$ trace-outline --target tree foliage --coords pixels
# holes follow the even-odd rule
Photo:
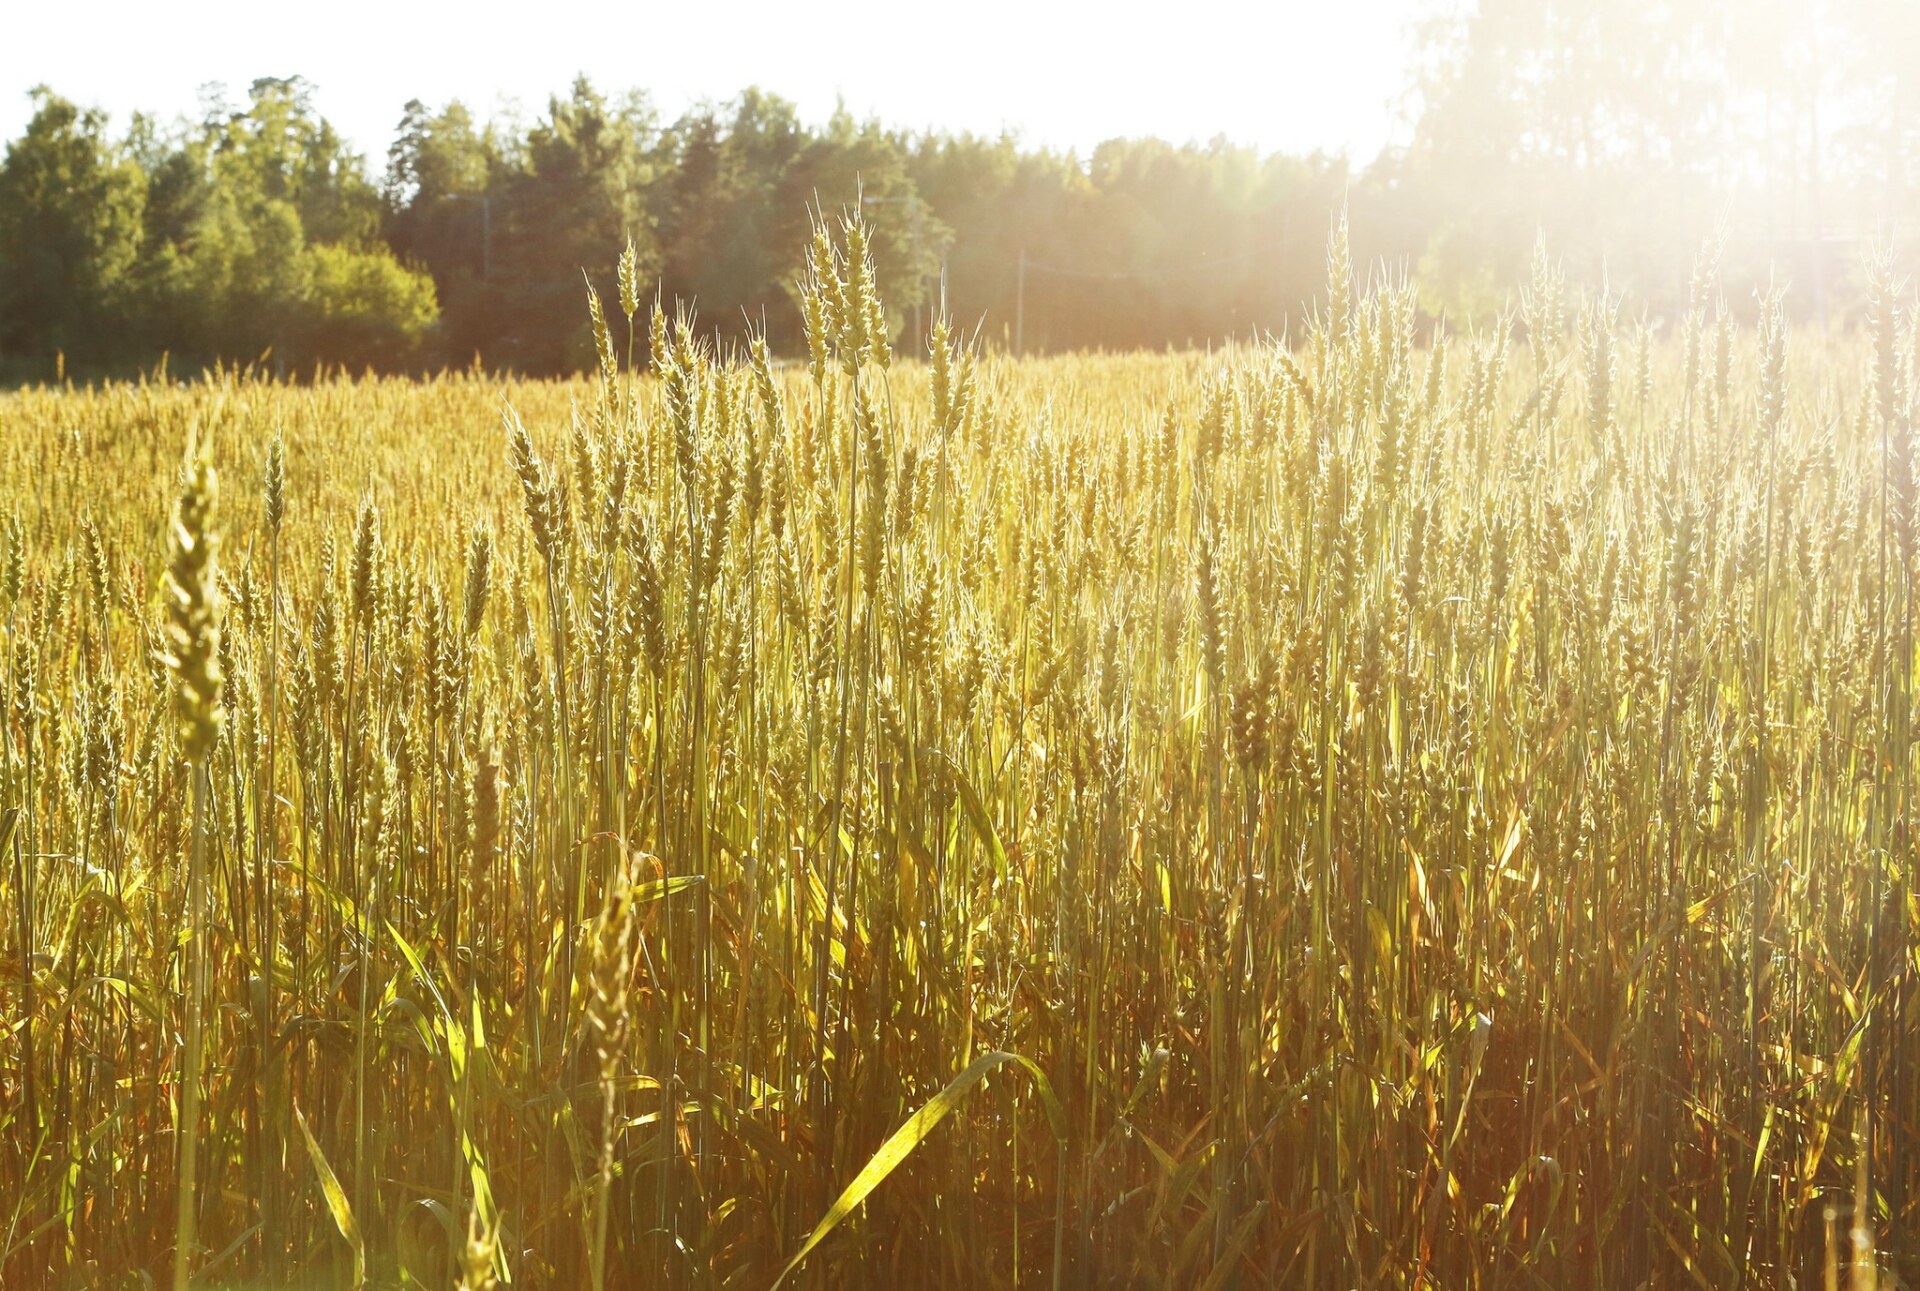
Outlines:
[[[198,121],[167,127],[141,116],[117,139],[102,115],[36,89],[34,118],[0,169],[0,372],[48,373],[56,355],[95,369],[268,358],[275,370],[309,372],[316,363],[413,369],[473,362],[541,375],[591,367],[593,344],[579,299],[582,276],[613,300],[613,250],[630,244],[646,294],[696,303],[702,330],[732,341],[762,327],[776,352],[804,347],[795,293],[809,221],[859,209],[876,228],[873,252],[899,342],[920,353],[936,311],[992,344],[1035,350],[1201,345],[1297,325],[1333,215],[1347,211],[1356,259],[1418,268],[1426,312],[1461,323],[1481,318],[1523,278],[1538,240],[1584,258],[1573,270],[1637,295],[1654,314],[1677,312],[1699,246],[1718,240],[1731,299],[1778,271],[1820,313],[1848,290],[1846,246],[1897,233],[1920,205],[1913,15],[1889,0],[1620,0],[1483,0],[1421,28],[1410,88],[1411,136],[1358,170],[1340,157],[1272,155],[1227,143],[1114,138],[1085,155],[1025,146],[1017,138],[906,132],[840,110],[818,125],[760,88],[665,119],[644,93],[609,94],[581,78],[529,123],[479,120],[464,104],[406,103],[379,179],[318,112],[303,79],[256,80],[240,108],[212,98]]]
[[[95,111],[83,111],[41,87],[32,92],[36,111],[23,137],[10,145],[0,172],[0,353],[33,349],[67,350],[85,358],[108,343],[100,326],[124,317],[140,246],[144,199],[141,173],[125,150],[107,138],[105,116]]]

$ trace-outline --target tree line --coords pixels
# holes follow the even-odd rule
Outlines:
[[[242,108],[214,107],[200,123],[166,132],[144,117],[117,139],[102,114],[37,90],[33,120],[0,167],[0,352],[17,366],[62,358],[75,371],[153,362],[264,361],[299,373],[319,364],[390,369],[468,364],[546,375],[591,365],[582,274],[610,298],[615,258],[631,242],[642,280],[665,301],[693,304],[703,324],[729,338],[762,327],[777,350],[803,345],[794,286],[811,219],[861,207],[876,228],[875,255],[903,339],[921,335],[936,307],[994,343],[1036,350],[1196,343],[1273,324],[1310,292],[1327,218],[1350,179],[1341,159],[1276,157],[1222,142],[1187,147],[1146,140],[1105,143],[1088,159],[1021,147],[1013,137],[917,136],[839,112],[818,128],[802,122],[792,104],[756,89],[663,123],[642,94],[611,96],[580,79],[523,132],[476,120],[462,104],[407,104],[379,181],[313,107],[311,86],[299,79],[255,81]]]
[[[1919,207],[1920,73],[1899,52],[1920,47],[1920,17],[1879,0],[1623,0],[1483,0],[1422,29],[1411,89],[1412,138],[1359,168],[1339,156],[1283,156],[1229,143],[1114,139],[1081,156],[1001,138],[908,132],[842,112],[808,124],[787,101],[757,88],[666,120],[644,93],[609,94],[582,78],[529,124],[476,118],[463,104],[407,103],[381,168],[355,153],[317,110],[304,79],[258,79],[239,105],[214,95],[196,120],[167,124],[139,115],[119,134],[103,114],[38,88],[31,122],[0,161],[0,376],[43,378],[59,361],[78,373],[255,361],[298,375],[325,366],[413,370],[468,364],[547,375],[591,366],[581,275],[611,297],[614,259],[630,243],[643,278],[666,302],[686,301],[723,340],[762,327],[777,351],[802,345],[794,286],[810,219],[860,207],[877,229],[875,252],[901,341],[914,348],[936,309],[990,345],[1031,351],[1200,345],[1285,328],[1312,297],[1329,223],[1344,208],[1362,260],[1419,268],[1428,312],[1461,323],[1478,321],[1524,273],[1536,238],[1587,260],[1578,270],[1656,311],[1684,303],[1690,260],[1713,239],[1729,282],[1789,274],[1815,309],[1848,302],[1854,241],[1893,236]]]

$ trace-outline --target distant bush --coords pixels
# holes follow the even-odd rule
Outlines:
[[[310,249],[311,285],[306,301],[311,318],[306,344],[312,355],[356,369],[371,367],[385,370],[404,366],[414,358],[440,318],[433,282],[424,272],[401,265],[385,247],[363,252],[324,244]]]

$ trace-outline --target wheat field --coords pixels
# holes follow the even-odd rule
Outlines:
[[[600,372],[567,384],[483,375],[281,383],[250,372],[0,394],[4,752],[0,825],[0,1286],[841,1287],[1896,1287],[1920,1280],[1920,906],[1915,887],[1916,342],[1911,301],[1885,265],[1858,327],[1788,326],[1784,301],[1726,302],[1704,258],[1687,315],[1655,335],[1598,285],[1569,285],[1546,256],[1510,313],[1472,328],[1431,329],[1404,279],[1355,271],[1338,230],[1312,326],[1214,353],[1011,359],[981,354],[943,325],[926,355],[892,353],[863,225],[822,225],[803,275],[810,361],[776,366],[762,346],[720,354],[623,272],[617,301],[591,301]]]

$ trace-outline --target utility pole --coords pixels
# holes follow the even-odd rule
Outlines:
[[[478,202],[481,210],[481,241],[482,281],[491,281],[491,195],[487,193],[474,194],[466,193],[447,193],[444,200]]]
[[[1015,355],[1024,355],[1024,287],[1027,259],[1025,250],[1023,246],[1019,252],[1016,285],[1016,306],[1015,310],[1014,347]]]
[[[1820,91],[1819,69],[1823,66],[1820,61],[1819,21],[1810,21],[1807,34],[1812,45],[1813,79],[1809,90],[1810,206],[1809,220],[1813,233],[1814,265],[1814,301],[1816,316],[1824,328],[1828,320],[1826,234],[1822,225]]]

